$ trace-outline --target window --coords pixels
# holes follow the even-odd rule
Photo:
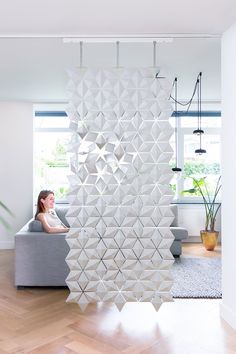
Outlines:
[[[67,176],[71,174],[69,163],[69,157],[67,153],[68,145],[71,134],[69,127],[69,121],[66,115],[64,105],[35,105],[34,109],[35,113],[34,126],[34,200],[36,200],[39,191],[43,189],[50,189],[54,191],[57,202],[66,202],[66,195],[69,187]],[[207,154],[199,155],[195,154],[195,149],[199,147],[199,137],[192,134],[197,122],[196,112],[188,112],[188,116],[184,115],[178,118],[178,156],[179,166],[182,166],[182,173],[175,174],[171,182],[171,186],[175,194],[174,200],[180,202],[192,202],[201,201],[200,197],[182,194],[182,191],[191,188],[191,176],[199,177],[206,176],[210,186],[214,186],[220,174],[220,132],[221,122],[220,111],[203,111],[202,124],[205,133],[202,137],[202,147],[207,150]],[[170,142],[175,153],[175,136],[173,135]],[[170,120],[171,125],[175,126],[175,119],[173,116]],[[175,155],[170,162],[171,166],[175,166]]]
[[[193,130],[196,129],[197,121],[196,112],[193,111],[178,118],[178,167],[182,167],[182,172],[174,175],[171,184],[173,190],[175,194],[174,200],[180,202],[200,202],[201,200],[200,196],[198,196],[183,194],[182,191],[192,188],[192,181],[191,176],[198,178],[206,176],[209,186],[210,194],[213,190],[220,174],[220,135],[221,119],[219,111],[203,111],[202,126],[204,133],[202,136],[202,148],[206,149],[207,153],[201,155],[195,154],[195,149],[199,148],[199,136],[193,135]],[[175,136],[173,135],[170,142],[175,153]],[[170,122],[173,127],[175,126],[175,118],[171,117]],[[171,166],[175,166],[175,157],[174,155],[171,161]]]
[[[66,202],[66,194],[68,190],[68,181],[67,176],[70,174],[69,161],[67,152],[69,140],[71,134],[69,128],[69,121],[66,115],[64,105],[53,105],[47,106],[35,105],[34,110],[35,114],[34,115],[34,199],[35,201],[41,189],[49,189],[54,191],[57,202]]]

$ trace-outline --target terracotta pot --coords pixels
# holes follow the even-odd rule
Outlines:
[[[213,251],[217,244],[219,232],[217,231],[208,231],[202,230],[201,232],[200,230],[201,237],[203,244],[208,251]]]

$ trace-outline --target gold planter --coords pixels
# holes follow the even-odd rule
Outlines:
[[[213,251],[217,244],[219,232],[217,231],[208,231],[202,230],[201,232],[200,230],[201,237],[203,244],[208,251]]]

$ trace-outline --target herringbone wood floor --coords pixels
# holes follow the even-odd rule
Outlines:
[[[175,302],[163,304],[157,314],[150,304],[127,304],[120,314],[113,305],[106,304],[92,305],[88,307],[85,313],[81,313],[77,305],[64,303],[69,291],[62,289],[37,289],[29,288],[22,290],[16,290],[14,286],[14,276],[13,272],[14,254],[13,250],[0,251],[0,354],[9,353],[31,353],[46,354],[55,353],[60,354],[69,353],[92,354],[116,354],[121,353],[132,354],[229,354],[236,353],[236,333],[219,317],[219,300],[175,300]],[[205,252],[200,245],[187,245],[184,249],[184,256],[219,256],[219,249],[213,253]]]

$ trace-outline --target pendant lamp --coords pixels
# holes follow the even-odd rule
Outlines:
[[[197,129],[193,131],[193,134],[195,134],[199,136],[200,145],[198,149],[195,150],[195,153],[200,155],[206,153],[206,150],[202,148],[202,134],[204,134],[204,130],[201,127],[201,84],[202,72],[200,72],[197,79],[197,96],[198,114],[198,125]]]
[[[178,166],[178,119],[177,102],[177,76],[174,81],[173,85],[175,88],[175,99],[174,97],[175,105],[175,113],[174,111],[175,119],[175,167],[172,168],[172,171],[175,172],[180,172],[183,170],[179,167]]]

